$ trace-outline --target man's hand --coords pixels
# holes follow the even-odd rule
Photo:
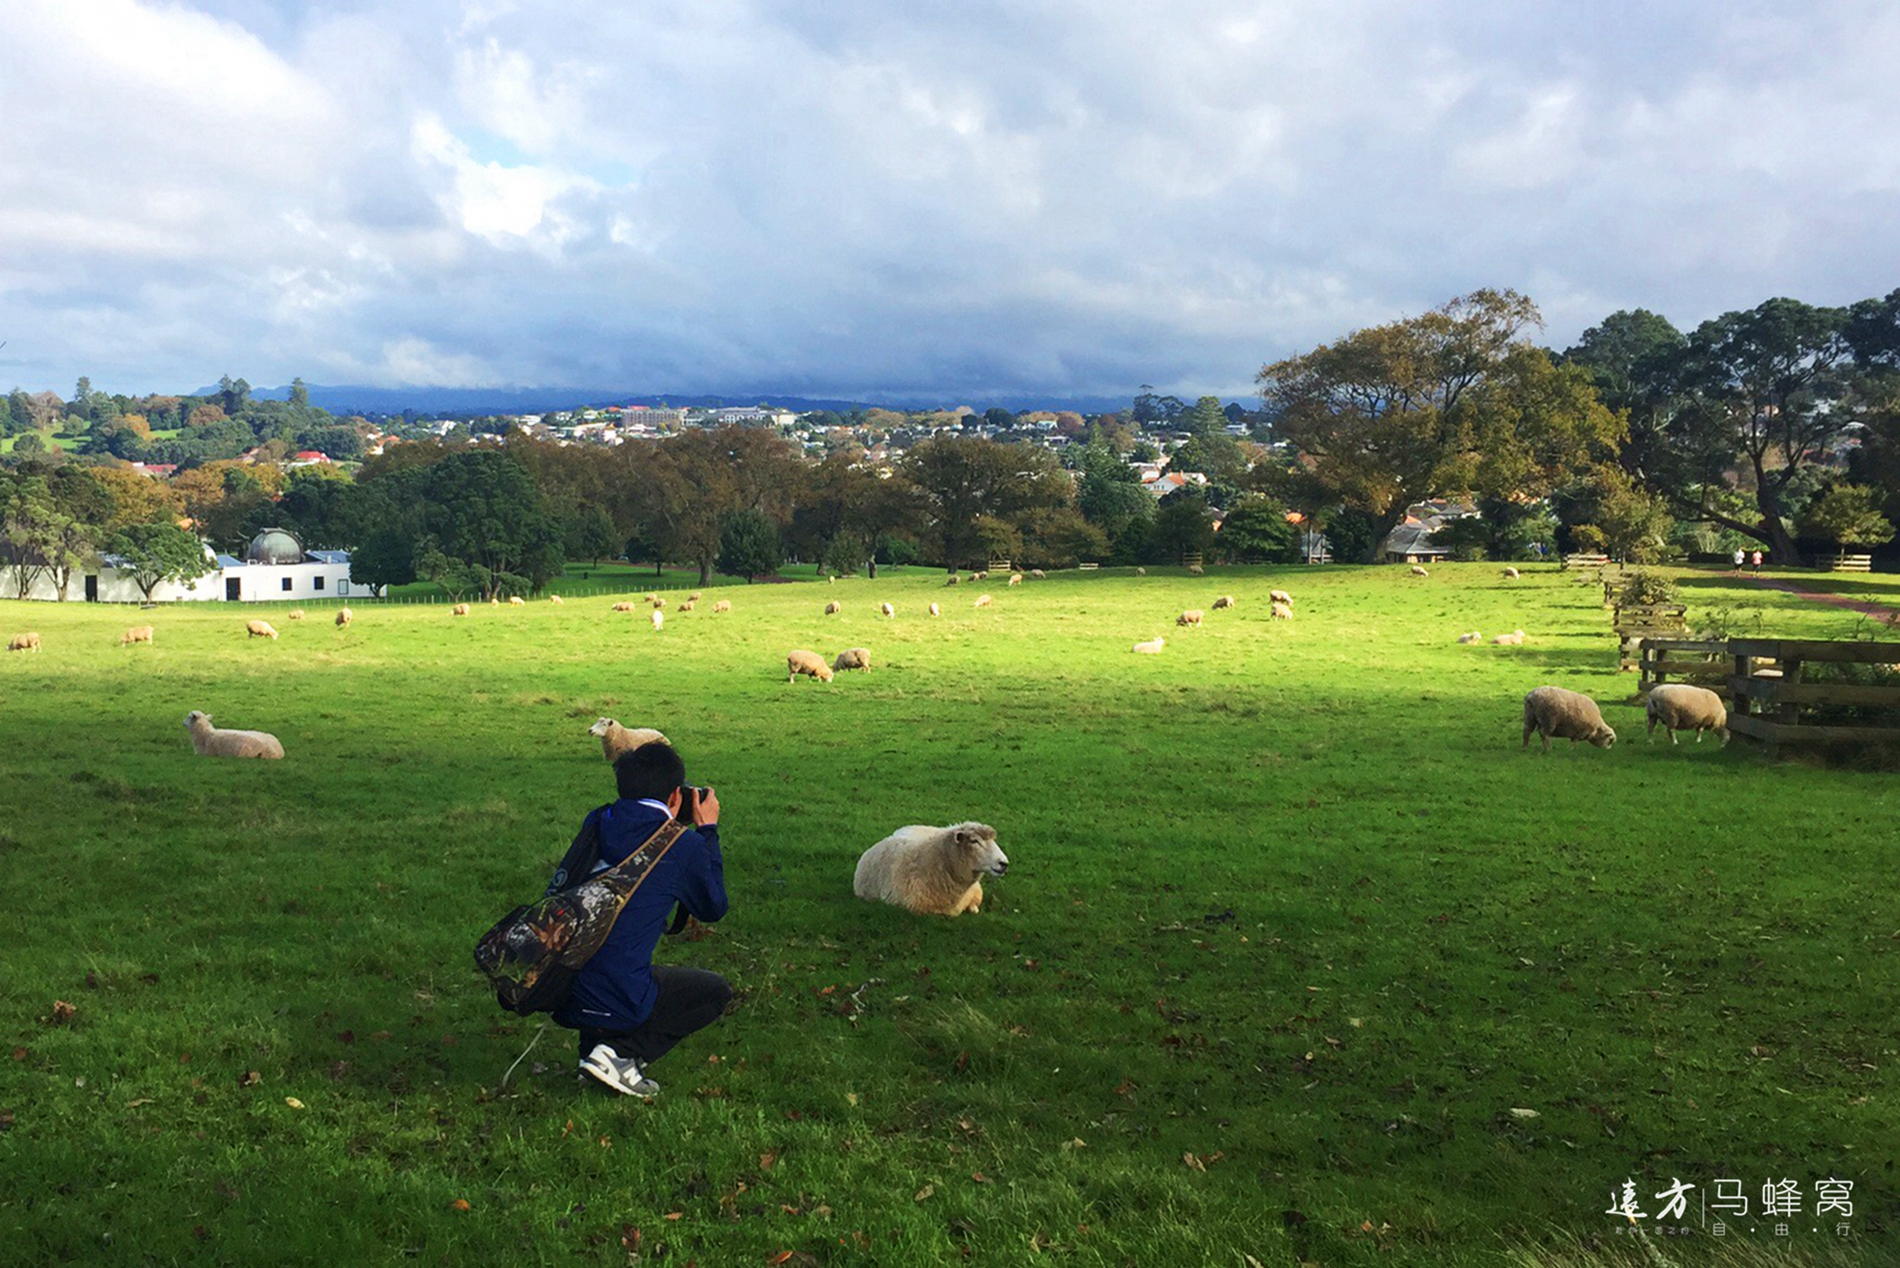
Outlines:
[[[717,823],[719,811],[719,803],[714,788],[707,786],[696,800],[693,815],[694,826],[711,826]]]

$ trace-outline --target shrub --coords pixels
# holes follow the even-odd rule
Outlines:
[[[1630,573],[1622,582],[1617,591],[1617,602],[1621,607],[1650,606],[1679,602],[1679,590],[1675,583],[1668,578],[1645,570],[1637,570]]]

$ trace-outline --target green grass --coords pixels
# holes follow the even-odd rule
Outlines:
[[[450,616],[439,606],[358,605],[354,626],[276,620],[284,606],[186,605],[155,611],[0,602],[0,634],[38,629],[46,651],[0,658],[0,879],[6,902],[0,996],[0,1261],[625,1263],[637,1228],[642,1262],[886,1264],[1070,1262],[1080,1264],[1492,1264],[1530,1247],[1577,1265],[1631,1246],[1602,1210],[1626,1176],[1647,1195],[1683,1181],[1853,1178],[1857,1263],[1899,1259],[1894,776],[1758,759],[1745,743],[1645,747],[1596,591],[1552,570],[1508,583],[1480,564],[1412,580],[1400,568],[1065,574],[1021,587],[944,588],[934,575],[726,589],[733,613],[670,614],[661,634],[593,599]],[[722,801],[732,913],[707,937],[660,954],[725,972],[742,994],[735,1013],[654,1067],[665,1092],[651,1105],[576,1088],[572,1035],[550,1029],[505,1087],[501,1078],[538,1028],[498,1012],[469,961],[476,935],[539,888],[587,808],[611,796],[609,772],[586,728],[598,714],[664,729]],[[925,920],[850,895],[855,856],[898,825],[969,819],[994,823],[1013,864],[977,917]],[[1519,751],[1521,694],[1550,681],[1594,694],[1623,739],[1613,750]],[[1859,617],[1710,573],[1689,575],[1695,608],[1729,605],[1774,634],[1850,637]],[[283,738],[284,763],[217,763],[193,757],[180,722],[190,708]],[[786,685],[784,652],[869,646],[873,671]],[[1227,591],[1241,606],[1177,633],[1173,614]],[[1521,628],[1523,648],[1456,647],[1456,633]],[[1271,586],[1299,599],[1293,623],[1265,619]],[[119,649],[121,628],[150,621],[156,645]],[[1704,1236],[1662,1244],[1671,1261],[1697,1262]],[[248,641],[242,620],[266,614],[284,636]],[[1128,644],[1161,632],[1165,654],[1132,657]],[[1859,577],[1852,583],[1900,603],[1900,584]],[[1831,1249],[1801,1225],[1796,1249]]]

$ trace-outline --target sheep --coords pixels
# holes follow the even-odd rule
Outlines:
[[[454,604],[451,610],[451,615],[455,617],[465,617],[470,615],[470,605],[465,602]]]
[[[1568,738],[1574,745],[1579,739],[1601,748],[1613,747],[1616,739],[1615,731],[1604,722],[1597,704],[1590,697],[1558,687],[1546,685],[1535,689],[1524,697],[1522,747],[1527,749],[1530,736],[1535,733],[1541,737],[1543,752],[1548,752],[1550,738]]]
[[[300,608],[290,610],[286,615],[286,619],[294,621],[304,620],[306,616],[305,611]]]
[[[838,579],[836,575],[828,574],[826,578],[828,584],[835,584]]]
[[[1501,576],[1506,579],[1518,579],[1520,575],[1519,570],[1514,567],[1506,567],[1501,571]]]
[[[621,601],[612,605],[612,611],[619,613],[630,613],[636,610],[636,605],[630,601]]]
[[[928,613],[932,618],[941,616],[941,609],[939,603],[933,602],[928,605]]]
[[[947,579],[945,583],[946,586],[958,586],[961,582],[961,577],[953,572]]]
[[[351,624],[353,620],[353,610],[346,606],[338,609],[335,615],[334,622],[337,627],[345,627]]]
[[[698,601],[703,597],[703,593],[699,591],[695,591],[688,595],[688,601],[696,603]]]
[[[1652,741],[1655,728],[1660,724],[1668,731],[1672,745],[1677,743],[1676,732],[1682,728],[1696,731],[1696,740],[1699,744],[1704,730],[1714,730],[1724,747],[1730,739],[1725,706],[1719,694],[1705,688],[1684,684],[1663,684],[1652,688],[1646,702],[1647,733],[1646,742]]]
[[[508,601],[511,606],[526,606],[526,601],[522,596],[518,595],[510,595]]]
[[[1429,576],[1429,572],[1422,566],[1415,564],[1410,567],[1410,575],[1422,578]]]
[[[974,582],[981,582],[987,579],[989,574],[987,570],[984,570],[973,573],[971,579]]]
[[[1180,613],[1176,621],[1178,627],[1200,626],[1204,618],[1204,612],[1199,609],[1190,609]]]
[[[1157,654],[1161,652],[1165,644],[1165,638],[1158,636],[1154,639],[1144,642],[1137,642],[1132,646],[1131,651],[1138,654]]]
[[[835,659],[832,666],[834,672],[843,672],[849,670],[867,670],[871,667],[869,650],[864,648],[852,648],[841,652]]]
[[[663,627],[664,623],[664,613],[660,608],[656,608],[650,612],[650,620],[652,629],[656,632],[660,631]]]
[[[689,598],[679,604],[676,610],[681,613],[689,613],[695,610],[697,600]]]
[[[184,721],[197,755],[205,756],[275,760],[284,758],[284,747],[275,736],[263,732],[240,730],[224,730],[213,727],[209,714],[195,710],[187,714]]]
[[[716,601],[711,610],[715,614],[726,613],[731,611],[732,607],[731,600],[723,600]]]
[[[27,632],[15,636],[10,640],[7,648],[8,652],[22,651],[41,652],[41,638],[37,632]]]
[[[880,613],[883,617],[894,619],[895,613],[894,606],[888,602],[880,603]]]
[[[650,604],[657,604],[663,601],[656,592],[647,592],[642,596],[644,601]]]
[[[1493,645],[1502,646],[1516,646],[1524,644],[1525,633],[1520,629],[1513,632],[1496,636],[1491,640]]]
[[[1011,573],[1007,581],[1007,587],[1014,587],[1023,584],[1024,576],[1022,573]]]
[[[1291,607],[1294,601],[1290,593],[1283,590],[1272,589],[1269,596],[1271,602],[1278,603]]]
[[[991,606],[993,600],[991,595],[985,593],[978,596],[974,602],[973,607],[979,609]]]
[[[1213,610],[1230,609],[1236,607],[1236,601],[1234,597],[1230,595],[1223,595],[1216,598],[1212,605]]]
[[[249,637],[266,637],[275,641],[279,636],[278,632],[269,622],[259,619],[253,619],[247,622],[247,633]]]
[[[1482,642],[1482,634],[1478,631],[1472,631],[1458,636],[1456,642],[1461,645],[1476,644]]]
[[[1146,577],[1146,572],[1145,567],[1137,566],[1136,570],[1136,575]]]
[[[1199,564],[1189,565],[1187,570],[1190,576],[1200,576],[1204,575],[1204,567]]]
[[[813,677],[824,682],[831,682],[835,674],[831,666],[815,653],[808,650],[798,649],[787,654],[786,661],[788,672],[788,683],[794,682],[801,674]]]
[[[666,599],[656,595],[651,598],[650,605],[651,609],[656,611],[663,610],[666,605]]]
[[[552,604],[559,605],[564,605],[564,601],[561,595],[555,594],[549,594],[549,600]]]
[[[588,728],[588,733],[600,739],[604,757],[611,766],[621,755],[650,743],[670,743],[663,733],[651,728],[626,728],[614,719],[602,717]]]
[[[148,626],[131,627],[125,631],[121,638],[121,647],[136,643],[153,643],[154,627]]]
[[[1042,580],[1046,579],[1046,573],[1040,569],[1031,569],[1028,575],[1031,579]]]
[[[1289,605],[1275,601],[1271,606],[1269,616],[1273,620],[1293,620],[1293,610]]]
[[[824,615],[830,615],[841,614],[842,610],[842,606],[841,602],[835,601],[830,601],[825,606],[824,611]]]

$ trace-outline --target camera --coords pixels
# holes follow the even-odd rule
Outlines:
[[[682,823],[691,823],[700,799],[708,789],[691,785],[680,785],[681,801],[678,818]]]

